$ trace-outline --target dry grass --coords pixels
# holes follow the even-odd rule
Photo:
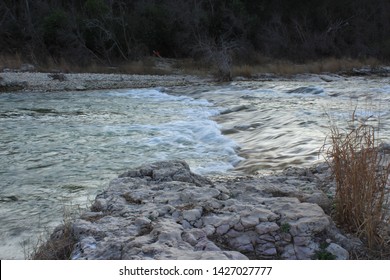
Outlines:
[[[259,58],[255,58],[252,64],[238,64],[234,66],[232,70],[233,76],[251,77],[257,74],[262,74],[269,73],[288,76],[292,75],[308,73],[317,74],[326,73],[349,72],[355,68],[360,68],[367,66],[375,67],[380,65],[379,61],[373,58],[360,60],[343,58],[344,59],[334,58],[330,58],[314,61],[310,61],[300,64],[294,63],[290,61],[280,60],[263,59],[258,64]]]
[[[33,246],[29,248],[24,248],[25,254],[25,259],[40,260],[69,260],[72,252],[76,243],[76,239],[73,232],[73,222],[79,215],[80,208],[76,212],[70,204],[69,208],[64,206],[63,217],[62,223],[53,230],[48,229],[41,235]]]
[[[255,68],[255,67],[245,64],[246,65],[234,66],[233,67],[232,72],[232,76],[237,77],[237,76],[241,77],[250,78],[257,72]]]
[[[185,59],[179,59],[181,60],[176,60],[174,64],[171,66],[175,69],[178,69],[181,73],[191,75],[202,76],[206,76],[212,67],[211,63],[207,63],[207,62],[203,60]]]
[[[337,125],[332,125],[330,129],[330,136],[328,137],[329,147],[325,151],[334,175],[336,183],[335,208],[335,218],[339,225],[348,231],[356,234],[361,238],[366,241],[367,245],[370,250],[377,250],[383,246],[388,236],[382,234],[383,227],[388,222],[387,209],[389,190],[387,184],[388,178],[390,174],[390,163],[383,164],[383,159],[379,149],[379,142],[377,138],[378,131],[371,125],[367,124],[368,119],[361,121],[356,120],[354,111],[347,131],[340,130]]]
[[[117,68],[117,73],[130,74],[155,75],[165,75],[172,74],[172,69],[170,68],[170,64],[168,60],[159,58],[151,57],[145,57],[144,59],[136,61],[129,61],[119,64]]]
[[[132,74],[155,75],[166,75],[178,73],[200,76],[207,76],[217,71],[210,61],[203,60],[185,59],[175,59],[148,57],[135,61],[122,61],[117,63],[113,66],[109,66],[92,61],[86,65],[79,65],[70,62],[65,59],[61,59],[55,60],[49,57],[44,62],[40,61],[39,66],[34,63],[37,71],[44,72],[85,73],[113,73]],[[271,58],[265,57],[258,53],[252,53],[247,61],[234,60],[231,70],[232,77],[242,77],[249,78],[268,73],[279,75],[288,76],[306,73],[311,73],[315,74],[324,73],[350,72],[353,68],[361,68],[365,66],[377,67],[381,63],[373,58],[366,59],[330,58],[297,64],[287,60],[276,60]],[[4,55],[0,56],[0,70],[5,68],[14,69],[19,69],[23,65],[30,62],[24,60],[18,53],[14,55]]]
[[[43,242],[39,240],[37,246],[33,250],[31,254],[30,258],[34,260],[68,260],[71,254],[76,243],[73,233],[71,223],[66,223],[57,228],[47,241]]]
[[[3,69],[7,68],[12,69],[19,69],[23,63],[23,61],[20,55],[18,54],[14,54],[16,55],[0,55],[0,70]]]
[[[40,61],[38,65],[35,63],[36,71],[43,72],[52,72],[75,73],[111,73],[132,74],[155,75],[165,75],[173,73],[168,67],[161,67],[161,61],[163,62],[166,60],[152,57],[145,57],[144,59],[135,61],[126,61],[117,63],[113,66],[105,65],[92,61],[88,64],[84,65],[79,65],[62,58],[57,60],[49,57],[44,61]],[[22,59],[20,55],[16,54],[14,55],[4,55],[0,56],[0,71],[3,69],[20,69],[23,64],[29,64],[30,62]]]
[[[163,75],[168,73],[163,69],[159,69],[156,64],[155,59],[151,58],[144,58],[146,59],[135,61],[127,61],[119,63],[114,66],[110,66],[99,64],[95,62],[91,62],[90,64],[82,66],[71,63],[63,59],[57,62],[50,59],[44,64],[39,67],[40,71],[48,72],[52,72],[54,70],[62,72],[81,73],[111,73],[132,74],[155,75]]]

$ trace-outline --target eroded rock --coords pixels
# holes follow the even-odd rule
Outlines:
[[[309,195],[320,193],[311,180],[300,180],[296,173],[288,175],[278,183],[272,178],[255,177],[211,180],[191,172],[189,167],[184,161],[164,161],[143,166],[137,169],[127,171],[111,182],[108,188],[96,197],[90,211],[83,214],[72,224],[73,234],[77,242],[71,255],[72,259],[236,259],[313,259],[325,239],[333,244],[329,249],[338,259],[348,258],[348,253],[337,240],[346,240],[335,228],[330,218],[318,204],[310,203]],[[290,187],[283,189],[286,184]]]

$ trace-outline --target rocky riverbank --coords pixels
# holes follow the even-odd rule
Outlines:
[[[4,72],[0,74],[0,92],[21,91],[40,91],[44,92],[65,91],[74,91],[95,90],[108,89],[133,88],[167,87],[189,85],[196,85],[205,81],[197,77],[185,75],[138,75],[116,74],[103,74],[81,73],[51,73],[29,72]]]
[[[192,173],[184,161],[165,161],[143,166],[126,172],[110,182],[109,187],[96,197],[89,211],[84,212],[78,219],[56,228],[48,241],[36,253],[35,258],[52,259],[60,256],[72,259],[238,259],[349,259],[350,253],[360,251],[363,245],[358,239],[343,235],[336,227],[329,215],[332,207],[330,199],[334,191],[334,186],[329,179],[329,168],[324,164],[308,169],[288,169],[275,175],[235,177],[212,177],[208,178]]]
[[[4,69],[0,74],[0,92],[21,91],[41,91],[45,92],[64,91],[78,91],[108,89],[133,88],[164,87],[197,85],[216,81],[211,77],[203,77],[183,74],[179,68],[175,70],[168,67],[172,74],[168,75],[141,75],[119,74],[79,73],[66,73],[58,72],[44,73],[35,71],[35,66],[28,64],[23,64],[20,69]],[[276,74],[264,73],[253,74],[250,78],[236,77],[233,79],[237,81],[246,80],[264,81],[273,80],[297,80],[319,82],[336,82],[352,76],[375,77],[388,77],[390,74],[390,67],[385,66],[379,67],[367,67],[359,69],[354,69],[348,72],[312,74],[280,75]],[[166,71],[166,64],[163,60],[156,68],[157,70]]]

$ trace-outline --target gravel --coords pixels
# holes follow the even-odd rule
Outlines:
[[[108,89],[131,88],[167,87],[174,86],[197,85],[205,82],[205,80],[195,76],[179,75],[166,75],[162,76],[154,75],[136,75],[114,74],[70,73],[53,73],[23,72],[4,72],[0,74],[0,92],[13,91],[11,90],[24,91],[76,91],[89,90]]]

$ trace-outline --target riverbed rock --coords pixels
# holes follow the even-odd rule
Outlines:
[[[25,81],[11,81],[4,79],[0,79],[0,92],[9,92],[22,90],[28,86],[28,83]]]
[[[37,69],[36,68],[34,65],[30,64],[22,64],[20,67],[19,71],[22,72],[33,72]]]
[[[299,183],[297,174],[283,175],[278,186],[276,177],[208,178],[193,173],[186,162],[177,160],[152,163],[126,172],[110,182],[109,187],[97,196],[90,210],[84,213],[72,223],[73,236],[76,243],[70,257],[72,259],[237,259],[313,259],[326,239],[333,245],[328,249],[339,259],[348,258],[348,254],[339,240],[344,240],[330,218],[319,205],[305,199],[304,192],[299,189],[301,185],[313,183],[306,179]],[[309,193],[316,193],[314,186],[306,187]],[[288,181],[293,187],[282,190]]]

